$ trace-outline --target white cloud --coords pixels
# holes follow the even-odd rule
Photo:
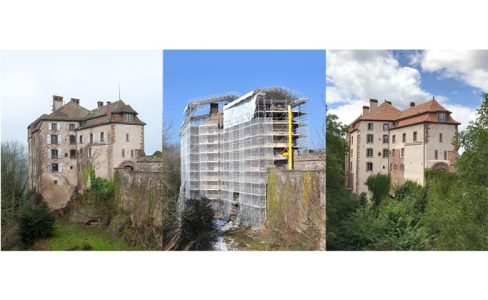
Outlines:
[[[329,109],[329,113],[337,114],[341,122],[348,124],[360,115],[363,105],[368,105],[370,98],[381,100],[386,99],[391,100],[395,106],[401,109],[406,108],[411,100],[419,103],[431,99],[433,95],[420,87],[421,81],[421,73],[416,68],[408,66],[401,66],[399,62],[390,51],[359,51],[328,51],[326,56],[327,62],[327,83],[326,102],[334,107]],[[473,119],[475,111],[470,108],[456,104],[450,104],[448,98],[443,95],[435,95],[436,99],[444,106],[453,112],[453,117],[462,124],[460,129],[464,129],[469,121]],[[409,58],[412,65],[420,63],[423,58],[422,52],[413,52]]]
[[[419,63],[424,71],[433,72],[439,72],[441,76],[453,78],[460,80],[471,86],[478,88],[488,93],[488,51],[484,50],[425,50],[421,56]]]
[[[162,56],[160,51],[6,51],[1,53],[0,85],[2,109],[2,140],[17,140],[27,143],[27,126],[42,114],[51,112],[53,94],[63,96],[68,101],[71,97],[80,99],[81,105],[89,109],[95,108],[97,101],[113,101],[118,99],[118,82],[121,86],[121,98],[138,112],[141,119],[148,124],[145,127],[145,149],[148,154],[161,148],[162,116]]]

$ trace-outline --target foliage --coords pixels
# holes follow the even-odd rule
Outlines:
[[[5,229],[5,225],[11,224],[15,222],[20,210],[22,209],[26,201],[30,195],[27,195],[28,173],[28,161],[27,150],[24,144],[17,141],[6,141],[1,144],[1,219],[2,229]]]
[[[210,205],[209,199],[203,197],[200,199],[188,199],[185,203],[185,207],[182,213],[181,220],[181,228],[182,238],[186,243],[191,244],[190,250],[207,250],[211,249],[211,245],[215,240],[216,236],[215,235],[214,212]]]
[[[468,181],[476,185],[488,186],[488,103],[488,93],[484,93],[482,96],[482,100],[481,107],[477,111],[477,119],[468,126],[466,130],[458,134],[455,138],[454,142],[459,147],[464,148],[464,152],[457,162],[456,166],[458,174],[467,181]]]
[[[99,177],[96,176],[93,170],[90,175],[90,195],[92,199],[96,205],[105,204],[110,204],[115,196],[116,185],[114,180],[110,180]]]
[[[161,157],[163,156],[162,151],[158,150],[156,150],[152,155],[152,156],[157,157]]]
[[[22,209],[19,217],[18,232],[21,241],[24,247],[29,248],[38,240],[52,236],[55,224],[55,217],[45,202],[42,202],[37,205],[31,204]]]
[[[368,190],[372,193],[372,201],[375,207],[378,207],[382,199],[387,196],[390,190],[391,182],[391,176],[378,173],[368,177],[365,184],[368,186]]]

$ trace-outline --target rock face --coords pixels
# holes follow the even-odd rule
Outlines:
[[[97,213],[93,210],[87,207],[83,207],[73,211],[73,212],[69,218],[69,222],[76,223],[88,225],[95,223],[99,223],[103,221],[103,217],[102,215]]]
[[[107,228],[107,231],[109,235],[113,238],[115,238],[119,237],[126,226],[130,225],[131,221],[129,216],[122,214],[118,214],[120,215],[115,216],[112,220]]]

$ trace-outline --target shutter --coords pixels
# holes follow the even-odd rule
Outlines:
[[[58,151],[58,157],[56,158],[63,158],[63,154],[59,149]]]
[[[51,157],[51,149],[48,149],[47,156],[48,154],[48,159],[52,158]]]
[[[46,140],[47,144],[51,144],[51,139],[50,135],[47,135],[47,139]]]
[[[48,127],[49,125],[48,130],[52,130],[52,124],[50,121],[48,124]]]
[[[58,144],[61,144],[62,142],[61,135],[58,135]]]
[[[56,123],[56,130],[59,131],[60,129],[60,123]]]
[[[58,172],[63,172],[63,168],[61,163],[59,163],[58,166]]]
[[[48,163],[47,169],[50,174],[52,171],[52,166],[49,164]]]

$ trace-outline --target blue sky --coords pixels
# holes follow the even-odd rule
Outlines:
[[[17,140],[27,145],[27,126],[43,114],[51,113],[53,95],[63,96],[65,101],[74,98],[80,99],[80,105],[88,109],[93,109],[97,107],[97,101],[111,101],[118,100],[118,87],[120,82],[122,100],[129,104],[139,113],[139,117],[146,123],[145,130],[145,153],[150,154],[161,149],[162,81],[162,64],[161,51],[124,51],[120,50],[110,51],[101,50],[75,51],[70,50],[62,51],[0,51],[1,128],[2,140]]]
[[[237,92],[243,94],[256,88],[262,87],[279,86],[290,88],[306,96],[310,101],[306,108],[309,113],[308,117],[309,125],[309,148],[323,148],[323,137],[320,133],[324,123],[325,109],[323,102],[325,95],[325,51],[295,50],[165,50],[163,54],[163,73],[164,85],[163,89],[164,99],[163,112],[164,124],[171,124],[170,138],[174,143],[178,138],[178,131],[183,119],[183,110],[188,100],[230,92]]]
[[[381,100],[388,99],[401,109],[406,108],[411,100],[420,103],[435,97],[440,103],[453,112],[453,117],[462,123],[460,130],[464,129],[470,120],[475,119],[475,109],[479,107],[481,100],[481,93],[488,90],[488,51],[450,50],[410,50],[406,51],[370,50],[343,51],[334,50],[327,52],[327,89],[326,96],[329,112],[338,115],[341,121],[348,124],[360,115],[362,105],[367,105],[370,98]]]

